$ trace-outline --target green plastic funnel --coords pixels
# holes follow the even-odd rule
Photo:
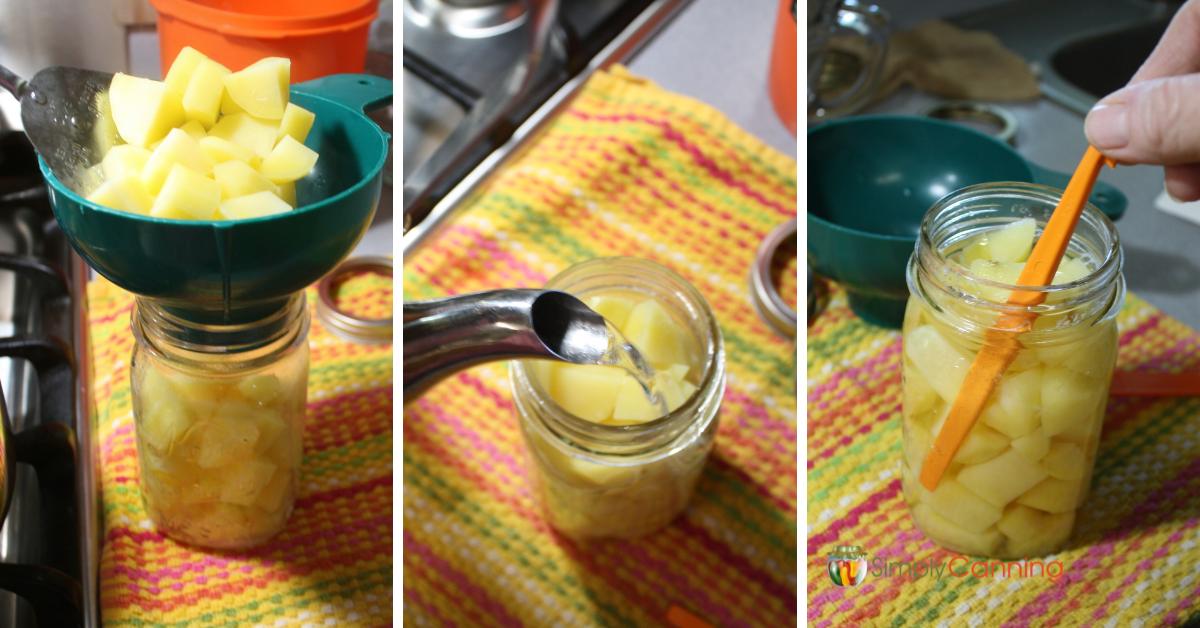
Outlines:
[[[329,76],[291,86],[291,101],[315,113],[315,123],[305,143],[320,154],[314,172],[296,183],[298,207],[289,213],[236,222],[161,219],[115,211],[85,200],[57,179],[43,161],[40,166],[49,188],[54,214],[74,249],[99,273],[127,291],[150,298],[188,320],[206,323],[237,323],[255,320],[286,305],[287,297],[313,283],[344,259],[363,236],[377,210],[389,138],[363,111],[388,104],[392,95],[392,81],[373,76],[347,74]]]

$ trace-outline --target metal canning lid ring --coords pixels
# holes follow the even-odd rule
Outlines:
[[[923,114],[928,117],[952,121],[969,121],[992,127],[994,131],[985,131],[995,138],[1010,145],[1014,143],[1018,125],[1016,118],[1009,112],[1003,108],[992,105],[970,101],[952,101],[937,104],[927,109]]]
[[[796,332],[797,316],[796,311],[783,300],[771,276],[771,269],[773,261],[782,244],[789,239],[794,240],[796,236],[797,224],[794,218],[774,229],[763,241],[757,250],[750,281],[752,302],[761,318],[769,324],[773,330],[785,337],[794,337]]]
[[[320,281],[317,287],[318,295],[316,310],[318,319],[334,334],[344,339],[363,344],[386,344],[392,342],[393,320],[392,315],[385,318],[365,318],[338,307],[335,297],[335,289],[347,280],[360,273],[376,273],[391,278],[393,274],[393,261],[389,258],[381,256],[364,256],[349,259],[343,262]]]

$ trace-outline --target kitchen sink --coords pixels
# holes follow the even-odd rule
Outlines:
[[[1154,48],[1169,24],[1169,19],[1162,19],[1138,26],[1079,40],[1064,46],[1050,57],[1051,68],[1067,82],[1098,99],[1124,86],[1135,73]]]
[[[1086,113],[1098,99],[1126,84],[1152,50],[1181,3],[1151,0],[1059,0],[1051,3],[1040,0],[1014,0],[949,18],[950,22],[966,29],[988,31],[995,35],[1010,49],[1030,61],[1038,75],[1044,96],[1079,113]]]

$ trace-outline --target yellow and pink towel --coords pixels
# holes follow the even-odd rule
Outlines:
[[[689,616],[719,626],[792,626],[796,620],[796,472],[795,343],[775,336],[754,311],[747,282],[757,246],[772,229],[796,215],[796,163],[736,127],[715,110],[617,69],[597,75],[526,153],[502,170],[438,237],[405,262],[404,295],[407,301],[501,287],[537,287],[571,264],[597,257],[624,255],[648,258],[671,267],[693,284],[713,306],[726,342],[728,381],[715,448],[687,512],[667,528],[642,540],[576,543],[554,532],[543,519],[532,492],[504,364],[484,365],[455,375],[404,407],[404,614],[413,625],[514,626],[669,625],[668,616]]]
[[[129,357],[134,343],[128,327],[133,296],[102,279],[89,284],[90,323],[104,510],[100,577],[102,618],[105,626],[212,626],[297,625],[384,626],[393,623],[392,346],[367,347],[348,343],[327,332],[314,317],[310,333],[311,362],[301,487],[294,511],[284,531],[266,544],[248,551],[227,552],[205,551],[177,543],[157,532],[144,511],[138,487],[137,455],[129,385]],[[354,287],[364,300],[391,298],[391,283]],[[310,288],[307,299],[311,310],[317,293]]]
[[[900,333],[865,324],[850,312],[842,292],[835,289],[831,305],[809,328],[807,356],[808,388],[808,625],[817,626],[1169,626],[1200,618],[1200,399],[1112,398],[1109,403],[1090,494],[1079,515],[1071,542],[1055,556],[1041,558],[1042,568],[1024,562],[1023,570],[971,566],[927,540],[911,521],[900,487],[901,433]],[[1170,371],[1200,368],[1200,335],[1130,294],[1117,320],[1121,330],[1118,369]],[[867,554],[868,573],[861,585],[836,587],[827,573],[828,557],[837,545],[859,545]],[[967,575],[913,578],[912,565],[933,562]],[[1048,563],[1058,560],[1061,577],[1051,579],[1043,574],[1059,570]],[[908,565],[907,572],[881,563]]]

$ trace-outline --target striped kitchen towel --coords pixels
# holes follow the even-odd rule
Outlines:
[[[408,301],[502,287],[538,287],[570,264],[603,256],[640,256],[667,265],[691,282],[712,305],[725,336],[728,378],[715,447],[688,510],[669,527],[640,540],[576,543],[555,533],[544,520],[533,497],[504,364],[483,365],[455,375],[404,407],[404,614],[411,625],[646,626],[679,624],[680,616],[722,626],[792,626],[796,622],[795,343],[778,337],[756,315],[747,282],[757,245],[772,229],[796,215],[796,162],[768,148],[709,107],[616,68],[597,75],[536,143],[494,177],[438,237],[405,261],[404,296]]]
[[[949,563],[957,555],[934,545],[913,524],[900,489],[901,419],[900,333],[866,324],[852,314],[841,291],[836,288],[830,305],[809,328],[807,356],[808,380],[808,624],[815,627],[849,625],[880,626],[1165,626],[1200,620],[1200,399],[1112,398],[1109,402],[1089,497],[1080,511],[1072,541],[1056,555],[1007,567]],[[1158,371],[1200,368],[1200,335],[1131,294],[1119,315],[1120,343],[1117,368]],[[857,586],[836,587],[827,573],[828,557],[837,545],[859,545],[868,555],[866,580]],[[943,565],[941,578],[928,571]]]
[[[144,510],[138,486],[137,455],[130,393],[129,358],[134,344],[129,325],[133,296],[101,278],[89,284],[90,330],[95,369],[94,385],[104,507],[100,584],[102,618],[105,626],[384,626],[392,623],[392,519],[392,346],[364,346],[346,342],[326,331],[314,316],[310,332],[311,361],[300,493],[285,531],[263,545],[246,551],[206,551],[177,543],[156,531]],[[366,277],[346,284],[346,293],[361,303],[391,298],[391,284]],[[307,295],[311,312],[317,294],[310,288]]]

